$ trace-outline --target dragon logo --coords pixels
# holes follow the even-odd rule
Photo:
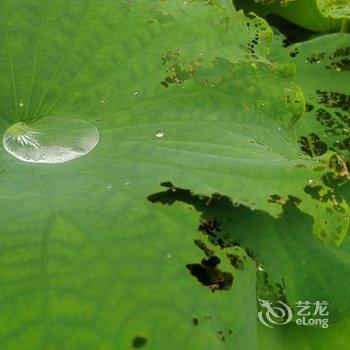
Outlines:
[[[266,300],[262,299],[258,299],[261,305],[265,310],[258,312],[258,317],[260,322],[264,325],[270,328],[274,328],[274,325],[283,325],[288,323],[292,320],[293,314],[291,309],[288,305],[281,301],[279,301],[277,306],[273,306],[271,301]]]

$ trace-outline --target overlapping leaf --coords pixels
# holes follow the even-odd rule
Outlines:
[[[349,161],[349,130],[350,125],[349,114],[350,110],[349,99],[350,86],[349,61],[350,55],[349,38],[348,34],[335,34],[322,37],[285,48],[276,41],[272,53],[274,59],[281,62],[293,62],[297,65],[296,78],[297,83],[302,87],[306,101],[306,114],[297,122],[297,137],[306,137],[310,139],[309,145],[305,144],[308,140],[301,140],[306,151],[316,154],[322,154],[328,149],[334,150],[346,160]]]
[[[242,8],[247,12],[251,11],[256,13],[260,16],[266,17],[271,14],[279,16],[301,27],[317,32],[329,32],[337,30],[341,25],[340,16],[342,18],[347,9],[341,4],[349,1],[345,0],[324,1],[310,0],[275,1],[263,0],[258,1],[254,0],[234,0],[234,2],[238,8]],[[330,1],[333,4],[329,5]]]
[[[350,18],[350,4],[349,0],[317,0],[317,4],[320,10],[326,17],[330,16],[334,18]]]

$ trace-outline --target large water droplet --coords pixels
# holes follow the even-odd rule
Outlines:
[[[26,162],[41,163],[62,163],[84,156],[93,150],[98,143],[100,138],[99,133],[96,127],[88,122],[80,119],[71,119],[60,117],[46,117],[30,123],[21,122],[14,124],[7,129],[3,137],[3,144],[7,152],[19,159]]]

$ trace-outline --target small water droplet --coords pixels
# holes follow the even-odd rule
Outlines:
[[[336,67],[336,71],[339,72],[341,71],[341,67]]]
[[[136,91],[134,94],[134,96],[137,96],[139,93]]]
[[[108,188],[106,189],[112,189],[112,185],[110,184],[109,183],[106,187]]]
[[[100,138],[99,133],[96,127],[88,122],[80,119],[71,119],[60,117],[46,117],[30,123],[19,122],[14,124],[7,129],[3,137],[3,144],[6,151],[18,159],[26,162],[41,163],[62,163],[84,156],[93,150],[98,143]]]
[[[23,108],[24,107],[24,103],[22,102],[20,102],[19,105],[20,108]]]
[[[125,181],[124,184],[125,186],[129,186],[130,185],[130,181]]]
[[[168,258],[172,258],[172,255],[171,254],[167,254],[166,257]]]
[[[162,138],[164,136],[164,132],[160,130],[156,132],[155,135],[157,138]]]
[[[301,263],[304,264],[307,262],[305,260],[301,260]]]
[[[102,104],[105,103],[105,99],[102,98],[100,101]]]
[[[311,184],[315,181],[313,179],[309,179],[308,182],[310,184]]]
[[[202,53],[201,51],[200,56],[203,56],[203,52]]]
[[[259,271],[264,271],[264,269],[262,265],[260,263],[257,267]]]
[[[282,130],[282,128],[280,125],[278,126],[277,127],[278,130]]]

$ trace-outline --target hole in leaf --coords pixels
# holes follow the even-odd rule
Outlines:
[[[146,345],[147,341],[148,340],[144,337],[140,336],[135,336],[132,341],[132,347],[135,348],[140,348]]]
[[[220,262],[220,258],[213,256],[207,259],[203,259],[200,264],[187,264],[186,266],[190,271],[193,276],[197,278],[197,280],[203,284],[203,285],[208,286],[211,291],[214,292],[218,290],[228,290],[232,287],[233,278],[232,274],[228,272],[223,272],[219,270],[217,266]]]

